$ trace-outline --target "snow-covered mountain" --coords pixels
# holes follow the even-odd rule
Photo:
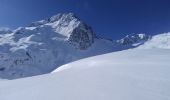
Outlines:
[[[91,27],[86,24],[77,17],[72,13],[67,13],[63,14],[59,14],[43,20],[31,23],[28,27],[20,27],[15,30],[6,32],[6,34],[0,34],[0,78],[6,78],[10,79],[30,76],[48,73],[52,71],[58,67],[69,62],[77,60],[83,58],[97,55],[111,52],[115,51],[122,50],[138,46],[138,45],[143,43],[149,39],[147,35],[141,34],[137,34],[139,35],[134,34],[127,36],[121,40],[115,41],[99,38],[92,29]]]
[[[117,40],[118,43],[122,45],[129,45],[134,44],[132,45],[138,44],[138,45],[142,44],[151,38],[151,36],[144,34],[137,34],[133,33],[133,34],[128,35],[125,37],[119,40]]]
[[[107,54],[89,58],[78,61],[62,66],[58,69],[53,74],[49,74],[33,77],[8,81],[4,80],[0,81],[0,100],[170,100],[170,67],[169,59],[170,55],[170,50],[158,49],[144,49],[146,50],[138,49],[134,49],[132,50],[128,50],[117,52]]]

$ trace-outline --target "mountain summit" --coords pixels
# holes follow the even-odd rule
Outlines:
[[[58,14],[49,18],[39,21],[31,23],[28,27],[20,27],[12,31],[5,34],[0,34],[0,78],[4,78],[11,79],[25,77],[42,74],[48,73],[52,71],[58,67],[64,64],[83,58],[97,55],[115,51],[136,47],[131,45],[145,39],[141,38],[135,38],[135,41],[131,42],[132,39],[128,38],[128,39],[124,38],[119,41],[127,41],[125,42],[121,42],[104,39],[98,37],[92,29],[91,27],[86,24],[77,17],[72,13],[66,13],[62,14]]]
[[[53,30],[55,32],[62,36],[63,38],[64,39],[68,41],[75,46],[80,49],[86,49],[91,46],[94,41],[95,36],[96,36],[91,27],[86,24],[79,19],[75,14],[71,13],[66,13],[62,14],[58,14],[47,19],[35,22],[34,22],[29,26],[32,27],[38,27],[42,28],[43,26],[47,27],[47,26]]]

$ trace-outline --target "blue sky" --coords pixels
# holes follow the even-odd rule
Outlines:
[[[168,32],[170,31],[170,0],[0,0],[0,27],[9,27],[14,29],[15,28],[21,26],[25,26],[31,23],[31,22],[47,18],[58,13],[72,12],[76,14],[78,16],[84,21],[91,26],[98,35],[108,38],[117,39],[131,33],[140,33],[155,34],[159,33]]]

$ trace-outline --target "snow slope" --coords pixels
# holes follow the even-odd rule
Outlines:
[[[131,50],[128,50],[97,56],[85,59],[68,64],[62,66],[53,73],[40,76],[33,77],[9,81],[3,80],[5,81],[0,81],[0,100],[170,100],[170,65],[169,60],[170,54],[170,50],[160,49],[135,49]]]
[[[142,45],[139,47],[137,48],[148,49],[160,48],[163,49],[170,49],[170,33],[162,33],[164,34],[159,34],[152,37],[151,39],[144,43],[144,45]]]

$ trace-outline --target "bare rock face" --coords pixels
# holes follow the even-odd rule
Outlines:
[[[94,42],[95,36],[95,34],[91,28],[92,27],[90,27],[85,24],[81,23],[78,27],[73,30],[69,38],[69,42],[74,45],[78,48],[82,50],[88,49]]]

